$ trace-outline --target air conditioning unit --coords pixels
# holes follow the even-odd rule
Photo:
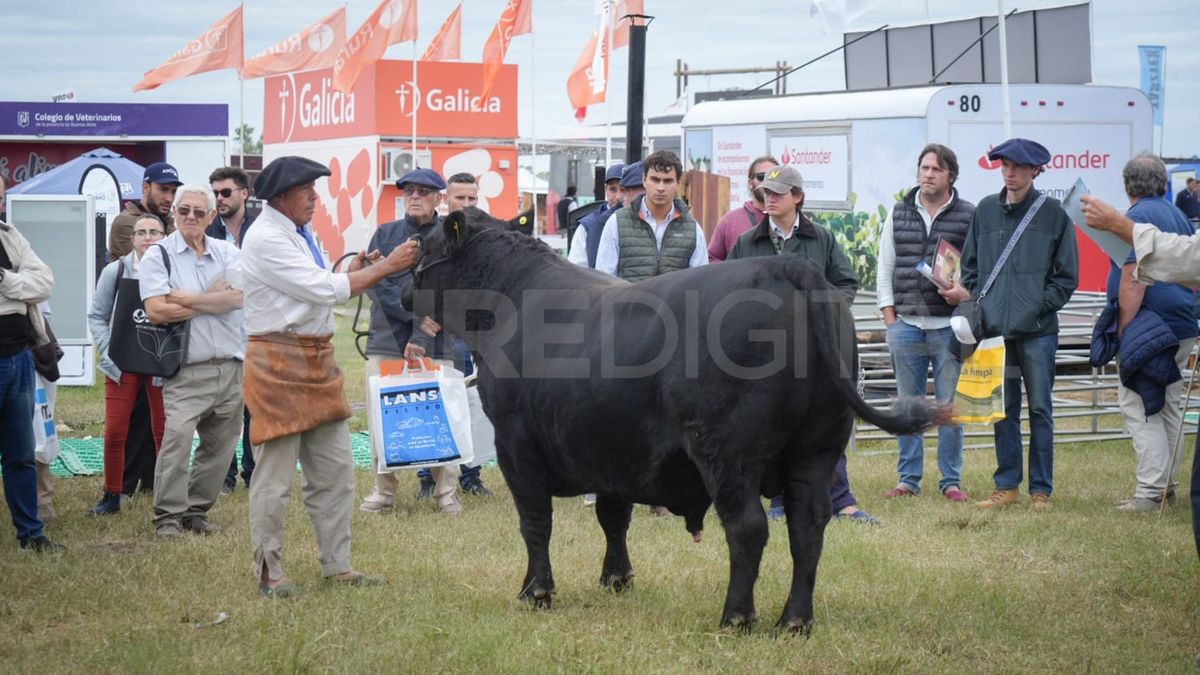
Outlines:
[[[415,158],[411,149],[385,148],[381,152],[382,166],[380,174],[382,183],[392,183],[417,167],[431,167],[431,150],[417,150]]]

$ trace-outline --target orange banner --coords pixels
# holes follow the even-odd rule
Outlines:
[[[483,54],[484,73],[483,71],[482,95],[486,97],[489,93],[504,61],[512,37],[532,32],[532,0],[508,0],[496,24],[484,45]]]
[[[302,30],[289,36],[266,51],[247,61],[242,70],[243,79],[253,79],[277,74],[332,67],[338,52],[346,45],[346,8],[342,7]]]
[[[144,78],[133,87],[134,92],[154,89],[165,83],[208,71],[232,68],[241,68],[243,64],[243,10],[239,6],[192,40],[158,67],[146,72]]]
[[[337,55],[333,67],[334,73],[332,87],[343,94],[350,92],[362,71],[381,60],[389,45],[417,40],[417,0],[384,0],[347,42]]]
[[[462,6],[461,2],[458,6],[446,20],[420,60],[425,61],[461,60],[461,22]]]
[[[587,106],[603,102],[606,96],[608,67],[608,61],[603,42],[598,32],[593,31],[569,76],[567,86],[570,104],[576,111],[575,117],[581,121],[586,115]]]

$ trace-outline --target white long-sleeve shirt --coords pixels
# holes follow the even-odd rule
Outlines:
[[[349,274],[337,274],[318,266],[305,240],[291,221],[269,205],[263,204],[262,213],[245,235],[242,251],[242,284],[247,335],[257,335],[278,332],[309,336],[333,335],[335,328],[333,308],[351,298]]]

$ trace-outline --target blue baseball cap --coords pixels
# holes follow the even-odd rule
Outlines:
[[[633,188],[643,186],[643,171],[641,162],[636,163],[628,165],[625,167],[620,180],[620,187],[627,188]]]
[[[182,185],[177,169],[167,162],[156,162],[146,167],[143,176],[143,182],[154,183],[162,185]]]
[[[438,190],[445,190],[447,186],[445,181],[437,172],[427,168],[418,168],[409,172],[396,181],[396,187],[402,190],[405,184],[411,184],[424,186]]]
[[[605,179],[605,183],[614,180],[621,180],[625,166],[622,164],[616,164],[609,167],[606,172]]]
[[[1040,144],[1034,141],[1022,138],[1012,138],[993,148],[988,154],[988,160],[993,161],[1004,158],[1018,164],[1038,167],[1049,163],[1051,156],[1048,150]]]

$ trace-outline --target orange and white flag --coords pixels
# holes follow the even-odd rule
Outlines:
[[[532,32],[532,0],[508,0],[496,24],[484,45],[483,54],[483,83],[481,99],[485,100],[503,64],[512,37]]]
[[[381,59],[390,45],[416,40],[418,36],[416,0],[384,0],[379,6],[347,41],[345,46],[338,52],[334,62],[333,89],[345,93],[351,91],[360,73]]]
[[[596,25],[568,78],[567,84],[569,100],[575,111],[576,120],[582,121],[586,115],[586,108],[591,105],[605,101],[607,86],[609,62],[607,44],[609,34],[609,12],[612,6],[608,0],[597,0],[595,7]]]
[[[252,79],[278,74],[331,67],[337,54],[346,45],[346,8],[342,7],[311,25],[287,37],[264,52],[245,62],[242,71],[243,79]]]
[[[161,65],[145,73],[144,78],[133,87],[134,92],[154,89],[165,83],[208,71],[232,68],[241,68],[243,64],[243,9],[239,6],[185,45]]]
[[[462,4],[460,3],[443,24],[420,60],[425,61],[461,60],[461,24]]]
[[[627,15],[634,15],[645,14],[644,0],[617,0],[614,16],[615,26],[613,36],[613,50],[628,46],[631,21],[621,19]]]

